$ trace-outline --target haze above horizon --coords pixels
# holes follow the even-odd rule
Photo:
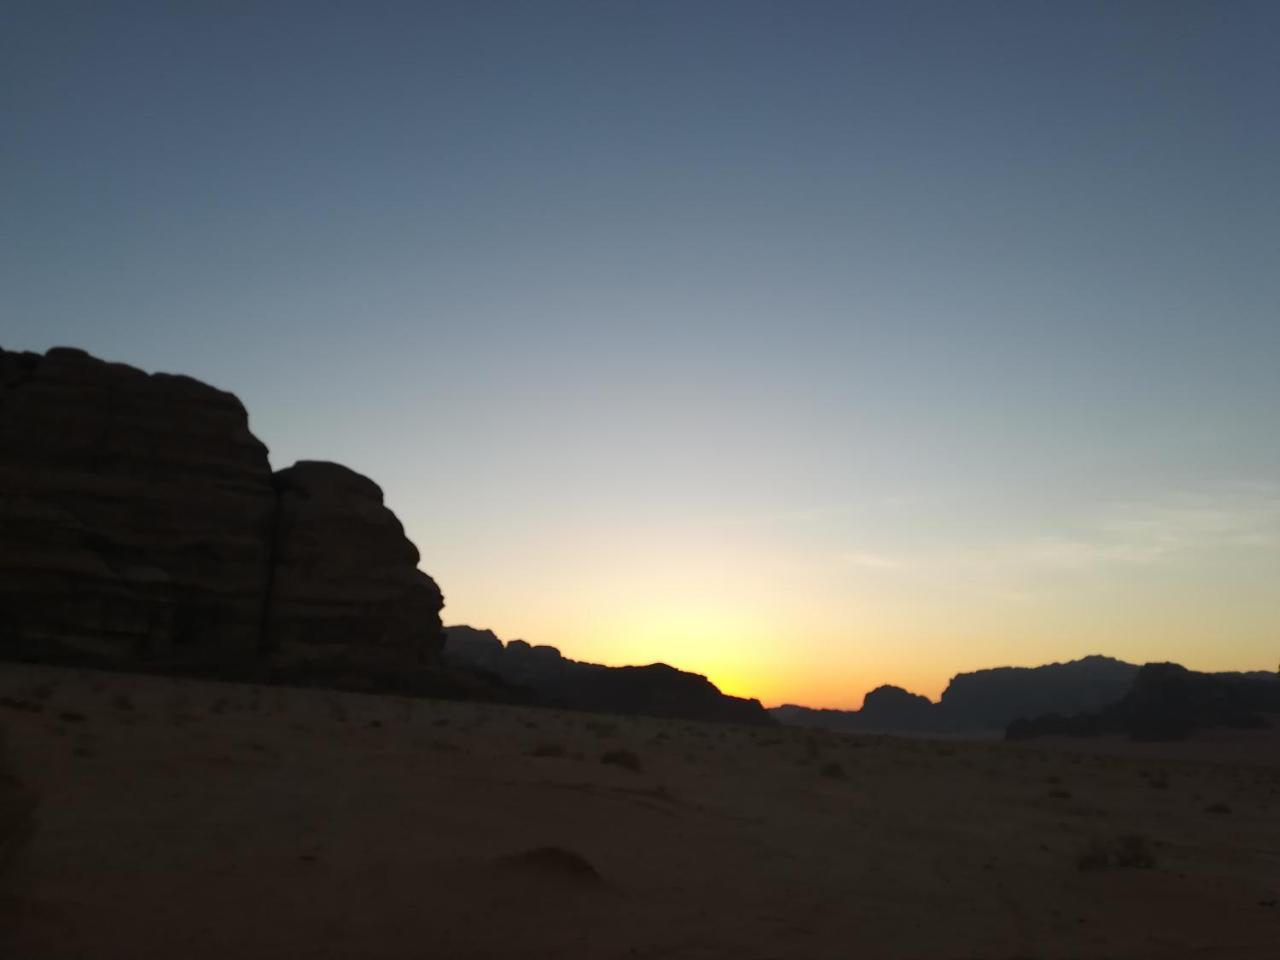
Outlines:
[[[7,5],[0,15],[0,217],[0,343],[21,350],[68,344],[147,369],[187,373],[240,395],[277,468],[303,458],[336,459],[377,480],[446,595],[445,617],[607,664],[661,661],[706,674],[729,693],[817,706],[856,707],[867,689],[890,682],[935,698],[956,671],[1067,660],[1093,653],[1207,669],[1275,669],[1280,624],[1280,124],[1280,7],[1267,3],[467,3],[220,5],[50,2]]]

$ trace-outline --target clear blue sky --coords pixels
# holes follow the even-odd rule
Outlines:
[[[380,481],[447,596],[446,621],[468,621],[606,662],[664,660],[703,671],[734,692],[844,706],[883,680],[935,694],[954,670],[1104,653],[1207,667],[1275,667],[1280,644],[1280,3],[807,3],[803,2],[67,3],[45,0],[0,8],[0,345],[34,350],[67,343],[145,368],[187,372],[240,394],[277,467],[302,457],[340,460]]]

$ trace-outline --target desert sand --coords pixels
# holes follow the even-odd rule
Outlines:
[[[16,772],[38,800],[36,827],[0,877],[0,956],[8,958],[650,958],[1273,958],[1280,954],[1280,754],[1265,734],[1216,763],[1214,749],[1091,750],[1088,743],[947,742],[704,724],[4,664],[0,671],[0,717]]]

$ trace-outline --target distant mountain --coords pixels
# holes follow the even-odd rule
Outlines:
[[[1127,692],[1139,670],[1137,665],[1100,655],[1091,655],[1078,660],[1035,667],[1003,667],[956,674],[940,698],[939,711],[949,726],[964,729],[1004,729],[1013,719],[1053,712],[1066,713],[1097,710],[1117,700]]]
[[[532,701],[551,706],[592,711],[767,725],[776,722],[758,701],[728,696],[720,692],[707,678],[659,663],[642,666],[611,667],[567,659],[554,647],[513,640],[505,644],[491,631],[462,625],[445,627],[444,661],[453,667],[473,670],[496,678],[499,682],[532,694]]]
[[[845,711],[833,709],[817,709],[788,704],[773,708],[770,712],[783,724],[818,727],[848,732],[931,732],[939,730],[940,719],[937,714],[937,706],[926,697],[911,693],[899,687],[884,684],[865,695],[863,709],[855,711]]]
[[[1122,699],[1096,710],[1068,714],[1053,712],[1012,722],[1005,731],[1008,740],[1050,735],[1091,736],[1106,734],[1125,734],[1136,740],[1180,740],[1201,729],[1213,727],[1255,728],[1268,726],[1280,718],[1280,675],[1263,673],[1197,673],[1173,663],[1151,663],[1142,667]]]
[[[788,704],[771,711],[783,723],[851,731],[960,733],[1001,732],[1017,718],[1051,713],[1076,713],[1097,710],[1125,695],[1139,669],[1136,665],[1096,654],[1074,661],[1031,667],[1002,667],[959,674],[952,678],[938,704],[894,686],[882,686],[866,695],[861,711],[817,710]]]

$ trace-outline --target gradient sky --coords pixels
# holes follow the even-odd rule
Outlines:
[[[301,458],[336,459],[378,480],[447,597],[446,622],[466,622],[604,663],[667,661],[708,675],[730,692],[817,705],[858,706],[865,689],[889,681],[935,697],[956,670],[1074,658],[1092,652],[1203,668],[1276,668],[1280,641],[1280,3],[811,3],[801,2],[69,3],[41,0],[0,7],[0,345],[30,350],[68,343],[151,370],[184,371],[239,394],[278,468]]]

